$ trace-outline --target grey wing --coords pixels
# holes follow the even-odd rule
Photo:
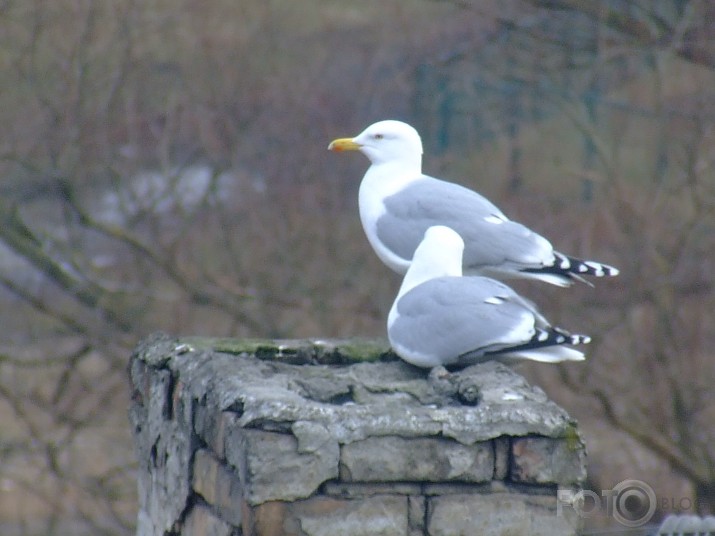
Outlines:
[[[460,234],[465,242],[464,266],[471,267],[513,265],[517,267],[539,266],[552,258],[551,245],[542,237],[520,224],[509,220],[495,205],[479,194],[462,186],[425,176],[384,200],[386,211],[377,221],[377,235],[386,246],[403,258],[410,259],[429,226],[439,224],[449,226]]]
[[[495,281],[473,277],[445,277],[433,279],[416,287],[402,297],[398,303],[399,316],[391,328],[391,334],[404,345],[424,353],[437,356],[445,363],[454,363],[464,354],[481,353],[514,344],[514,331],[525,330],[525,326],[533,326],[533,316],[520,305],[510,301],[507,296],[514,293],[507,286],[494,286]],[[504,303],[497,305],[488,301],[494,297],[495,293],[502,294],[504,288],[507,292]],[[526,334],[524,340],[529,340],[530,335]]]

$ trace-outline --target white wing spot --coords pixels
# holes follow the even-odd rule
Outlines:
[[[584,265],[585,264],[588,266],[594,271],[594,275],[599,276],[599,277],[605,275],[603,270],[603,266],[597,263],[590,261],[585,261]]]
[[[502,217],[495,215],[484,216],[484,220],[489,223],[496,224],[501,224],[505,222],[506,220]]]
[[[538,338],[539,341],[546,341],[548,338],[548,333],[544,331],[540,331],[537,338]]]
[[[487,298],[483,301],[486,303],[497,305],[499,305],[507,301],[503,298],[498,296],[494,296],[492,297]]]

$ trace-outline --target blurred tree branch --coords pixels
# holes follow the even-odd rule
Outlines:
[[[122,332],[129,332],[132,326],[130,321],[119,312],[111,309],[102,303],[106,290],[87,280],[83,280],[79,274],[72,274],[56,259],[50,256],[44,248],[42,243],[20,217],[17,208],[4,201],[0,201],[0,239],[18,254],[26,259],[41,272],[85,306],[99,311],[108,324]]]
[[[242,302],[252,297],[247,294],[228,293],[223,289],[209,289],[198,280],[190,280],[184,276],[172,258],[164,252],[156,251],[157,245],[151,247],[143,243],[138,237],[131,234],[128,230],[121,227],[104,223],[92,217],[81,205],[77,200],[72,184],[62,179],[61,186],[65,199],[78,216],[80,225],[94,230],[112,239],[127,245],[139,255],[160,269],[189,296],[192,302],[198,305],[207,305],[215,307],[229,314],[239,322],[255,332],[261,332],[261,324],[244,311]]]
[[[650,47],[670,50],[684,59],[711,68],[715,68],[715,55],[710,44],[711,36],[706,35],[710,30],[707,24],[713,14],[712,5],[700,0],[692,0],[673,2],[638,2],[634,1],[608,2],[588,0],[524,0],[534,6],[550,10],[562,10],[583,14],[595,23],[602,24],[625,37],[631,39],[641,47],[645,49]],[[672,18],[659,15],[656,11],[659,6],[671,9]]]

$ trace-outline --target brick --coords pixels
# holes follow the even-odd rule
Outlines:
[[[340,465],[340,479],[344,481],[453,481],[482,482],[491,480],[494,473],[494,452],[491,442],[476,443],[468,446],[450,439],[436,437],[422,438],[404,438],[396,436],[372,437],[345,445],[341,448]]]

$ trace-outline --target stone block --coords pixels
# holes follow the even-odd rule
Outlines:
[[[512,439],[512,453],[510,469],[510,477],[512,481],[533,484],[554,484],[567,485],[578,484],[584,481],[586,477],[585,460],[585,450],[580,442],[569,441],[565,439],[556,439],[544,437],[523,437]]]
[[[407,497],[395,495],[380,495],[356,500],[343,500],[317,496],[313,498],[288,504],[283,533],[286,536],[402,536],[408,534],[408,526],[409,510]]]
[[[218,511],[223,519],[236,526],[240,526],[242,519],[240,507],[242,498],[242,489],[238,476],[226,466],[221,464],[209,450],[201,449],[196,452],[194,459],[192,485],[193,489]]]
[[[243,488],[243,498],[252,506],[268,501],[280,500],[289,501],[308,497],[317,490],[322,483],[338,476],[339,447],[336,441],[305,441],[305,452],[299,452],[299,442],[293,435],[252,429],[232,428],[227,431],[226,449],[225,453],[227,462],[237,469]]]
[[[467,446],[450,439],[436,437],[420,438],[406,438],[394,436],[372,437],[342,446],[340,457],[340,479],[344,481],[427,481],[431,482],[450,481],[482,482],[491,480],[494,473],[494,452],[491,442],[482,442]]]
[[[285,529],[285,520],[288,503],[281,501],[270,501],[251,508],[251,521],[248,525],[243,527],[243,532],[244,536],[283,536],[286,534]]]
[[[507,536],[518,535],[541,536],[575,536],[577,532],[577,520],[574,515],[557,514],[555,497],[536,497],[528,495],[508,494],[470,494],[466,495],[444,495],[429,498],[427,510],[427,536]]]
[[[187,516],[179,536],[231,536],[233,528],[227,523],[215,515],[211,509],[201,504],[195,504]]]

